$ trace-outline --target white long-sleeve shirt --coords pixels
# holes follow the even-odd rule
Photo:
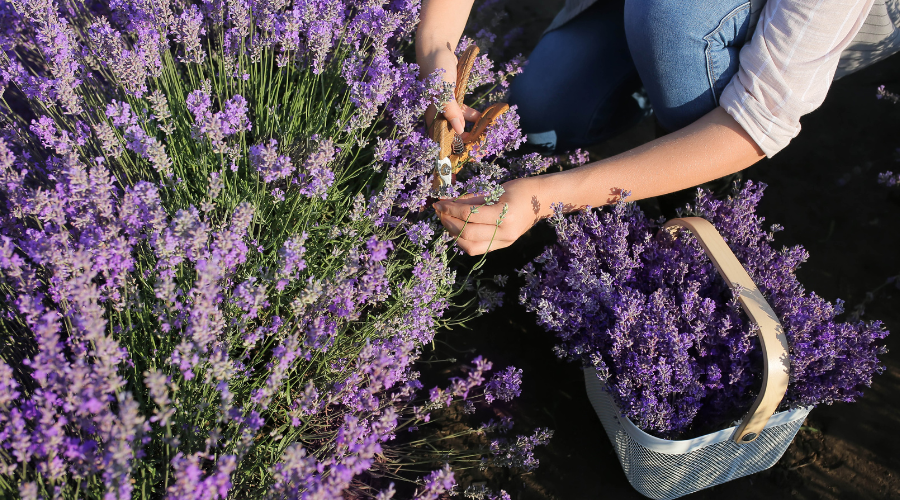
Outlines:
[[[770,157],[785,147],[800,131],[800,118],[821,105],[834,78],[842,52],[849,46],[865,22],[873,0],[769,0],[761,14],[757,29],[749,43],[741,49],[739,68],[720,96],[719,103],[750,135],[766,155]]]

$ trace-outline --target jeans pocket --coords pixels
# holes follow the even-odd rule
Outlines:
[[[719,96],[737,71],[739,66],[739,51],[746,41],[750,18],[750,11],[751,5],[749,1],[732,10],[723,18],[715,29],[704,37],[706,44],[705,54],[707,65],[707,73],[715,104],[718,105]]]

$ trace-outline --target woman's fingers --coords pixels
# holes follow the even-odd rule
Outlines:
[[[463,111],[455,100],[451,100],[444,104],[444,109],[443,116],[450,124],[456,134],[461,135],[465,132],[465,119]]]
[[[515,241],[504,239],[505,234],[495,222],[490,224],[467,222],[448,215],[441,214],[441,221],[450,234],[457,237],[456,244],[469,255],[480,255],[489,251],[507,247]]]
[[[469,255],[481,255],[485,253],[507,247],[513,243],[512,241],[495,240],[491,241],[476,241],[474,242],[462,239],[457,240],[457,245],[465,252]]]
[[[459,219],[451,216],[441,215],[441,222],[452,236],[456,236],[471,241],[481,241],[497,239],[501,233],[500,228],[496,223],[487,224],[481,223],[467,222],[463,219]]]
[[[461,109],[463,113],[464,119],[469,122],[476,122],[482,117],[482,113],[472,108],[465,105],[460,105]]]
[[[536,178],[523,178],[503,183],[504,193],[497,204],[485,205],[485,196],[462,196],[454,200],[440,200],[433,205],[442,223],[452,235],[459,237],[457,244],[470,255],[474,255],[509,246],[539,220],[540,191],[534,183]]]
[[[442,218],[446,215],[454,218],[472,223],[488,224],[495,225],[503,211],[504,206],[501,202],[493,205],[484,205],[484,197],[473,197],[473,198],[454,200],[441,200],[432,205]]]
[[[463,105],[461,107],[465,121],[474,123],[478,121],[481,117],[482,113],[467,106]],[[459,135],[464,142],[468,142],[470,140],[471,132],[465,132]]]
[[[465,127],[465,122],[476,122],[481,116],[481,112],[464,105],[460,106],[454,99],[445,103],[443,115],[448,121],[454,130],[464,141],[468,139],[469,133],[464,131]],[[430,126],[436,115],[437,111],[434,105],[430,105],[425,112],[426,121],[426,125]]]

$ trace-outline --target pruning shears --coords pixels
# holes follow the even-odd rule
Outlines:
[[[485,138],[487,128],[509,109],[509,105],[505,103],[494,103],[486,108],[469,133],[467,140],[463,141],[461,137],[455,133],[450,124],[443,116],[438,115],[429,127],[429,136],[441,147],[436,161],[432,186],[437,191],[442,187],[454,183],[456,175],[463,167],[474,147],[480,144]],[[470,73],[480,51],[477,46],[471,44],[461,55],[458,60],[457,71],[457,79],[454,91],[454,97],[458,104],[462,106],[466,91]]]

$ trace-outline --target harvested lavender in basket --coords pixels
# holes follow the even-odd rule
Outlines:
[[[673,235],[645,216],[635,204],[623,202],[607,208],[587,210],[567,217],[559,213],[552,218],[559,240],[521,270],[526,280],[519,300],[536,313],[539,323],[558,336],[557,356],[596,368],[600,377],[605,380],[621,411],[643,430],[667,438],[682,437],[739,420],[749,408],[760,389],[762,364],[761,349],[752,324],[694,237],[684,229]],[[831,303],[802,287],[794,273],[809,255],[801,246],[777,249],[773,244],[777,224],[764,229],[764,219],[755,213],[766,185],[747,182],[733,197],[720,202],[701,189],[688,214],[702,217],[713,223],[781,319],[790,345],[791,379],[781,409],[839,401],[853,402],[883,369],[877,356],[885,352],[883,340],[889,333],[879,321],[850,323],[835,320],[842,311],[842,302]]]

